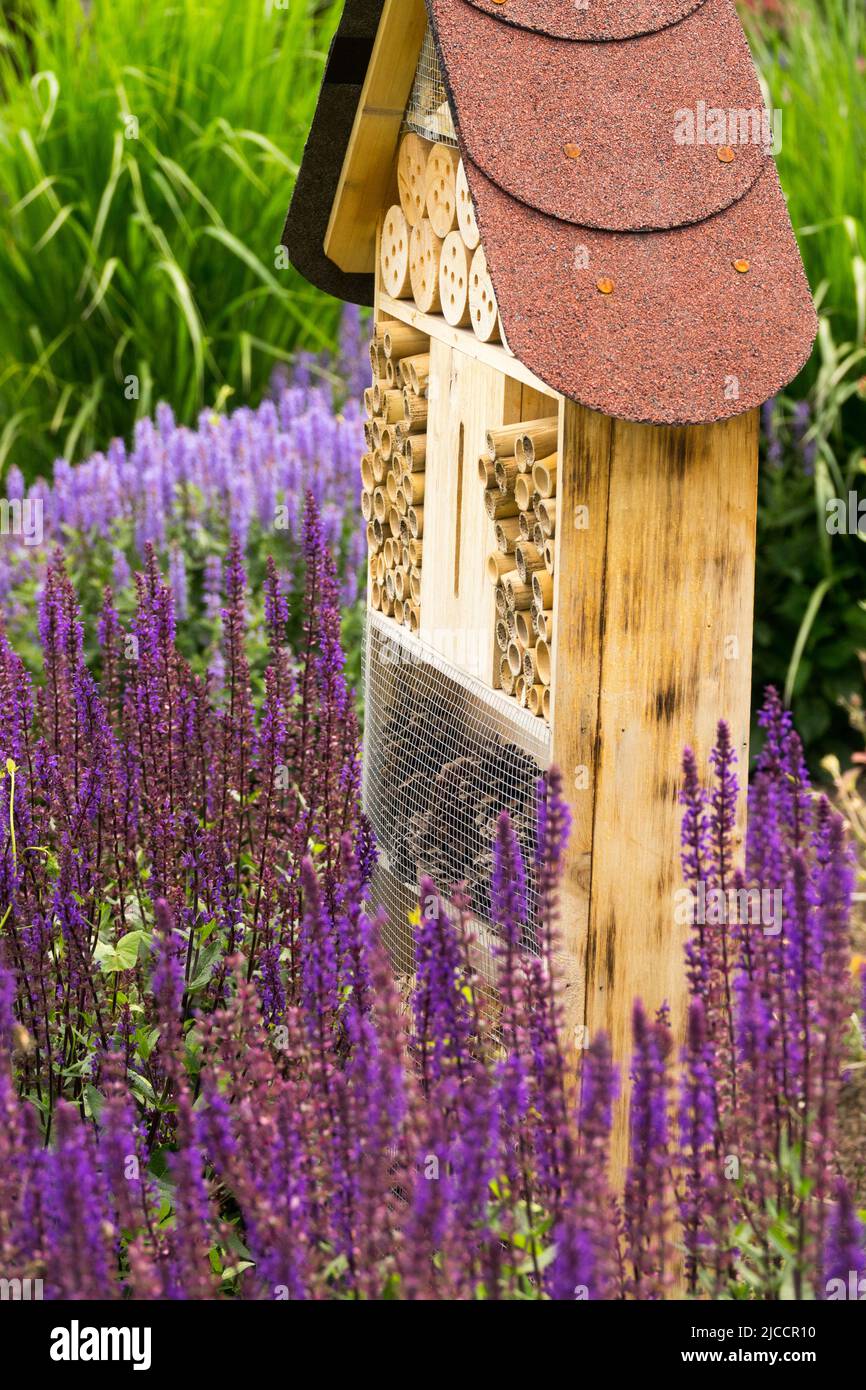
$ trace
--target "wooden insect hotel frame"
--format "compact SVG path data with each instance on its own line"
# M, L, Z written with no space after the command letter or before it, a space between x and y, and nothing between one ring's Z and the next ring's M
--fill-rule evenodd
M370 551L366 686L365 800L382 849L376 893L393 911L392 948L399 968L412 972L406 913L423 870L443 888L464 881L484 938L494 819L508 805L531 860L537 772L555 762L563 775L574 821L565 881L563 962L570 1036L605 1027L625 1056L633 998L683 1014L682 937L673 908L679 880L679 773L682 747L710 748L717 719L728 718L742 766L748 757L759 406L799 371L816 331L812 305L773 163L766 145L705 117L762 113L763 102L743 33L729 0L429 0L346 0L284 236L293 262L316 285L374 309L361 502Z

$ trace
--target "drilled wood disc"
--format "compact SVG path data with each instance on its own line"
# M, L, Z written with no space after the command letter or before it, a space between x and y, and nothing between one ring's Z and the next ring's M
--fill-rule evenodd
M426 209L436 235L443 238L457 227L456 175L459 158L457 150L446 144L436 144L431 150L428 158L426 172Z
M433 143L413 132L405 135L402 139L399 152L397 173L400 204L409 226L413 227L419 223L425 212L426 180L427 159Z
M413 296L419 309L427 313L438 313L440 309L439 275L442 241L435 233L429 218L425 217L412 229L410 240L410 277Z
M399 205L394 205L386 212L382 233L380 258L382 278L386 292L394 298L405 298L412 294L409 273L409 229L403 212Z
M442 314L451 326L468 326L470 313L468 299L469 275L469 254L458 230L447 235L443 244L440 262L439 286Z
M458 226L465 244L469 250L474 251L480 245L480 235L476 220L474 205L470 193L463 163L461 158L458 167L455 186Z
M498 322L499 318L497 305L483 247L479 246L475 252L471 263L469 283L469 301L473 331L481 341L489 342L497 340L499 336Z

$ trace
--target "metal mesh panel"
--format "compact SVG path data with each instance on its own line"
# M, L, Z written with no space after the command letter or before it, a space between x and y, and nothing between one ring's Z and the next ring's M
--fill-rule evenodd
M534 950L537 902L534 875L538 779L550 763L550 732L537 719L447 661L424 643L378 613L369 612L364 674L365 708L364 806L377 837L380 861L372 886L373 905L386 908L390 920L386 940L397 972L410 977L414 970L412 934L407 915L418 906L417 883L427 872L445 897L457 882L466 884L475 921L479 973L492 986L494 976L489 948L496 935L490 924L490 881L496 823L501 810L508 809L521 844L527 875L527 915L523 944Z
M411 130L430 140L457 146L457 140L447 94L429 25L424 38L415 79L404 121L404 129Z

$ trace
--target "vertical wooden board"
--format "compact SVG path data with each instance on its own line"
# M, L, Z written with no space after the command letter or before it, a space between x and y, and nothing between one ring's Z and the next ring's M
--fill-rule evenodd
M385 0L384 6L323 243L326 255L346 272L368 272L374 268L376 225L380 210L395 199L396 181L394 164L399 133L414 78L427 21L424 0Z
M477 466L487 428L502 423L508 402L516 400L503 375L495 369L432 339L428 412L424 536L424 560L422 568L421 636L442 655L488 684L494 684L494 595L486 574L486 559L493 542L492 528L484 507L483 489L478 481Z
M585 1018L586 955L590 899L590 877L597 756L600 647L604 603L608 488L612 426L610 418L566 400L560 410L557 503L557 558L554 579L554 620L552 703L553 762L560 769L572 814L572 831L564 867L562 915L562 973L565 985L566 1044L573 1059Z
M614 422L611 452L606 561L604 569L597 770L593 817L591 898L587 961L587 1022L592 1033L602 1027L611 1035L615 1057L623 1063L629 1055L631 1009L638 996L652 1012L667 1000L678 1038L683 1034L686 999L683 948L686 928L675 923L675 892L680 886L680 770L683 747L691 744L705 762L720 717L730 722L742 783L740 834L744 823L748 756L758 454L757 411L717 425L673 429ZM615 1167L623 1170L627 1142L625 1108L620 1106L615 1133Z

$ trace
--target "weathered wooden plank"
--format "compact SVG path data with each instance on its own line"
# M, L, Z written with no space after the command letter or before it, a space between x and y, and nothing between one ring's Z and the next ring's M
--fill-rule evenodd
M686 995L683 950L685 929L675 923L675 892L679 887L680 769L683 746L693 745L705 760L719 718L729 720L742 771L741 828L744 822L750 702L758 443L757 411L720 424L700 427L662 428L612 422L605 553L600 603L599 690L592 816L590 910L586 954L586 1022L590 1032L605 1028L621 1063L629 1056L632 1001L640 995L651 1012L668 1002L677 1036L683 1035ZM627 1141L625 1107L619 1106L614 1145L616 1168L624 1167ZM598 584L598 572L589 572L583 583Z
M585 1021L586 950L589 924L591 863L598 750L598 710L607 544L607 510L612 420L566 400L561 406L558 450L560 461L557 494L557 560L554 578L554 621L552 702L553 761L561 771L572 814L572 832L563 879L561 972L565 981L566 1043L571 1053L582 1044Z
M427 21L424 0L386 0L346 153L324 241L325 254L345 272L370 273L376 262L376 229L378 220L396 185L394 171L399 133L411 89Z

